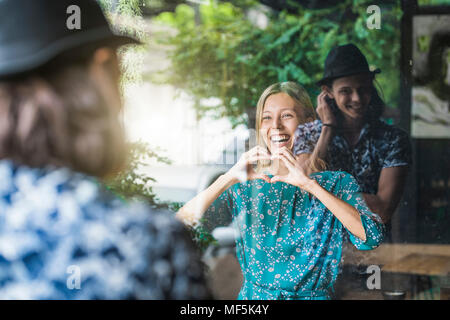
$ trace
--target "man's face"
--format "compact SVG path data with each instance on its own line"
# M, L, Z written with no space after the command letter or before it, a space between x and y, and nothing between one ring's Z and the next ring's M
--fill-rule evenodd
M350 119L358 120L362 118L366 115L371 98L373 89L372 76L365 74L360 74L351 76L339 78L334 81L330 92L339 109L343 114L345 118Z

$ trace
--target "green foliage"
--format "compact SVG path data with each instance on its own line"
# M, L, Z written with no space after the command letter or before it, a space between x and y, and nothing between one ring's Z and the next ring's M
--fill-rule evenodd
M158 150L153 151L147 143L139 141L137 142L130 143L129 150L129 154L126 166L112 178L106 181L106 187L117 195L126 200L137 198L146 202L155 207L159 206L156 200L155 195L149 183L156 181L140 171L141 167L147 165L153 161L170 164L170 160L157 154Z
M189 228L190 233L192 238L196 244L199 249L203 252L211 245L215 245L217 244L217 240L204 228L203 228L201 224L197 225L197 226Z
M169 11L173 11L176 6L182 3L187 1L183 0L98 0L104 10L109 11L115 11L124 14L133 16L149 15L153 15L158 14L162 12Z
M140 7L142 4L142 0L98 0L98 1L102 8L106 12L113 12L113 11L117 13L122 14L133 16L141 16L141 11Z
M121 13L124 13L130 15L135 15L139 16L142 14L140 8L142 0L119 0L118 2L117 11Z
M292 14L285 12L268 14L269 23L265 30L255 26L246 18L245 10L226 2L201 5L197 16L202 23L196 24L196 13L193 8L187 5L179 5L174 12L167 12L158 16L157 21L172 27L178 32L173 36L162 34L156 35L159 41L169 46L170 68L163 70L154 78L173 85L187 92L197 99L196 108L201 117L207 113L218 118L228 117L234 125L245 123L250 127L254 125L252 118L258 98L264 89L271 84L280 81L296 81L303 85L313 98L318 94L319 88L314 83L322 77L324 58L334 45L353 42L365 53L372 68L379 67L383 72L377 79L381 86L388 105L396 106L399 95L400 32L399 23L402 11L398 5L381 6L381 30L366 28L366 20L370 15L365 11L372 2L367 0L345 0L335 7L317 10L299 8L298 13ZM221 106L213 108L203 103L204 99L212 97L221 98Z
M141 10L142 0L98 0L111 26L118 32L122 34L127 34L139 40L145 44L148 40L148 35L145 29L145 22L142 17ZM147 49L145 45L138 45L136 46L123 46L118 49L122 73L121 82L121 89L123 90L125 85L132 82L135 83L142 81L141 72L145 55Z
M418 0L418 2L419 6L430 5L450 5L450 0Z
M188 227L188 230L193 240L196 244L199 249L203 252L211 245L217 245L217 240L213 237L211 233L206 230L203 226L202 222L192 227ZM173 212L177 212L185 203L171 202L173 203L167 203L165 204L169 210Z

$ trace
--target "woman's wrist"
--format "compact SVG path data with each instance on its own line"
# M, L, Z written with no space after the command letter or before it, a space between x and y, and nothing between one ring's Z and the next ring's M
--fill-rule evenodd
M226 184L226 189L231 186L239 182L239 180L236 176L235 172L231 172L229 171L219 176L218 180L220 179L225 186Z
M301 185L303 186L299 186L300 188L314 195L317 191L318 190L317 187L321 187L320 186L315 179L311 179L310 177L309 181L303 184Z
M179 209L175 215L176 218L186 225L193 227L194 226L197 224L198 224L199 218L197 217L195 213L191 213L185 210L185 209L184 205L183 207Z

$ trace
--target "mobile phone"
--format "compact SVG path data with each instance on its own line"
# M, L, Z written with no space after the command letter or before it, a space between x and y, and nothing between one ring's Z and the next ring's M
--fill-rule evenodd
M325 100L328 105L331 109L335 116L338 116L340 111L336 103L335 99L333 99L327 96L325 96Z

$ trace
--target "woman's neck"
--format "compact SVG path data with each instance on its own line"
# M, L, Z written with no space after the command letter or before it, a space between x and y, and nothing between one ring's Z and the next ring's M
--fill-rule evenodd
M273 175L286 175L290 172L289 171L282 160L276 159L272 161L270 166L268 169L269 173Z

